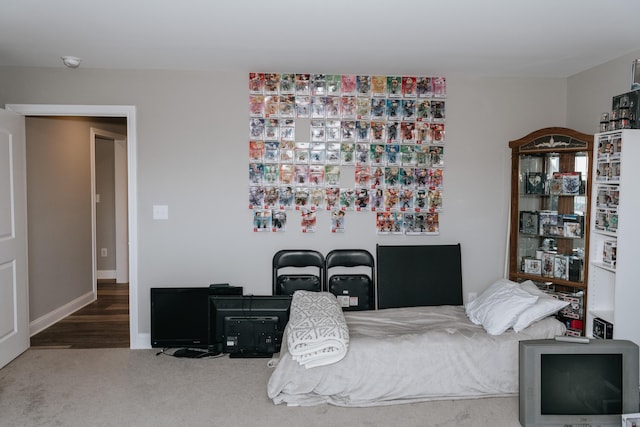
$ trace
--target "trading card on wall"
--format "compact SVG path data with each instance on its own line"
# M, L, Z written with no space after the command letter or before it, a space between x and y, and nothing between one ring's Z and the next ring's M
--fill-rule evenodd
M280 117L284 117L291 118L295 117L295 99L293 95L281 95L279 98L279 113Z
M356 98L353 96L343 96L340 98L341 118L356 118Z
M340 141L341 132L340 121L338 120L327 120L326 123L325 134L327 142L336 142Z
M433 189L429 189L427 193L427 197L428 203L427 210L430 212L442 212L442 207L443 195L441 190Z
M370 144L370 155L369 155L371 163L375 165L385 165L385 144Z
M325 165L325 181L326 185L333 186L340 186L340 175L341 169L339 165Z
M333 209L331 212L331 233L343 233L345 230L345 220L346 212L342 210L338 209Z
M269 118L265 120L265 140L279 140L279 120L276 118Z
M311 112L311 118L317 119L325 117L325 97L321 96L313 96L310 98Z
M295 74L295 95L310 95L310 74Z
M262 185L264 177L264 164L260 163L253 163L249 165L249 181L251 185Z
M393 227L393 218L390 212L380 211L376 213L376 226L377 234L391 234Z
M386 84L388 97L394 98L398 98L402 97L402 78L399 76L387 76Z
M265 95L264 98L264 117L279 117L279 95Z
M426 99L419 99L416 104L416 121L421 122L427 122L431 120L431 104L430 100Z
M340 196L339 205L341 209L346 210L355 210L355 190L352 188L340 188Z
M314 188L310 188L309 199L309 208L319 210L323 208L324 204L324 188L320 187L316 187Z
M279 164L264 164L264 181L263 179L264 184L277 184L279 181Z
M427 213L426 216L426 228L427 234L439 234L439 215L436 211L436 213Z
M280 136L281 140L286 141L295 141L295 120L288 118L286 119L282 119L279 121L280 125Z
M391 143L392 142L398 142L398 144L401 140L400 135L400 122L398 121L389 121L386 125L386 130L387 142Z
M399 120L401 116L400 111L400 106L401 100L393 98L386 99L386 120ZM371 102L382 102L384 99L375 99Z
M401 124L401 137L403 143L411 143L415 142L415 135L416 135L415 131L416 123L414 122L410 122L402 121Z
M303 208L301 211L301 229L303 233L311 233L315 232L316 228L316 212L310 209Z
M293 187L287 185L280 187L280 194L279 198L280 204L280 209L294 209L294 198L295 192Z
M286 232L287 216L287 212L283 210L272 210L272 232Z
M445 111L445 101L439 100L433 100L431 103L431 112L432 120L435 121L442 121L444 120L446 116Z
M318 165L311 165L309 175L310 173L310 185L315 187L324 186L324 165Z
M411 121L416 119L416 104L415 100L409 99L401 100L401 114L402 120L407 120Z
M373 98L369 101L371 102L370 117L375 120L383 120L388 119L387 110L387 100L382 98Z
M324 142L310 142L310 160L311 164L325 164L326 147Z
M421 76L416 78L416 90L418 98L429 98L433 96L432 84L431 77L425 76Z
M250 140L249 143L250 163L262 163L264 160L265 148L264 141L260 140Z
M370 121L357 120L356 123L356 141L361 142L368 142L370 139Z
M345 74L341 76L341 86L340 91L342 95L356 95L357 82L356 75L349 74Z
M435 144L444 144L445 140L445 124L443 123L431 123L430 128L431 126L431 133L432 137L431 142Z
M295 185L300 186L304 186L308 185L309 179L309 166L301 164L294 164L295 176Z
M378 121L372 121L370 125L370 136L371 142L378 142L382 143L385 142L386 136L386 127L384 122Z
M310 138L312 142L324 142L326 138L325 128L325 124L324 120L315 119L317 120L311 120L310 125Z
M386 144L385 147L385 158L386 156L385 163L387 165L400 165L400 145L396 144Z
M356 188L356 196L355 201L356 211L364 211L369 210L370 196L370 192L368 188Z
M413 190L409 187L402 187L399 194L399 206L400 210L404 212L409 211L413 211L414 205L413 206L414 199Z
M411 166L404 166L400 168L400 184L403 186L414 188L413 182L414 178L414 174L413 169L415 169Z
M368 164L369 162L369 144L367 143L357 143L356 146L356 163L359 164Z
M261 118L251 118L249 124L249 135L251 139L264 139L264 135L265 119Z
M294 163L299 164L309 164L310 158L310 143L306 142L296 142L294 152Z
M444 147L440 146L430 146L429 149L430 164L432 168L433 167L440 168L444 166Z
M334 187L325 187L325 196L324 203L326 210L337 209L339 208L339 199L340 191L339 187L332 186Z
M429 183L429 168L425 167L418 167L414 169L414 186L417 188L423 188L428 187Z
M311 96L301 96L297 95L295 99L296 111L296 118L310 118L310 110Z
M370 166L363 164L358 164L355 168L355 175L354 179L356 186L361 187L368 187L370 179Z
M357 96L370 97L371 95L371 76L367 75L358 75L356 78L356 84ZM343 87L343 95L345 93ZM343 83L344 85L344 80Z
M326 147L326 156L325 156L327 164L340 164L340 156L341 144L338 142L327 142Z
M384 166L371 166L370 185L371 188L376 188L384 185L384 179L386 174Z
M336 96L329 96L324 97L325 113L326 118L340 119L340 98Z
M356 100L356 118L359 120L365 120L370 119L371 115L371 104L369 98L357 97Z
M315 96L322 96L326 95L326 74L311 74L310 78L311 94Z
M356 132L355 129L355 120L341 120L341 141L346 142L355 141Z
M257 209L253 211L253 226L254 232L271 232L272 223L271 210Z
M376 75L371 77L371 92L373 97L380 97L387 98L387 81L386 76L380 75Z
M287 94L295 94L295 75L291 73L281 73L280 76L280 95Z
M249 73L249 92L252 94L262 94L264 91L264 73Z
M416 144L426 144L430 143L432 139L431 124L427 122L422 122L418 121L416 124Z
M443 177L444 173L443 169L439 168L430 168L429 171L429 184L428 186L433 189L438 189L442 188L443 184Z
M268 185L264 187L265 191L265 194L263 208L266 209L277 209L279 206L279 197L280 193L279 191L279 187L274 185Z
M296 187L294 197L294 205L296 210L308 207L309 199L309 189L305 187Z
M417 164L417 159L415 151L415 145L408 144L404 144L400 147L401 153L401 164L404 166L412 166Z
M414 210L417 212L425 211L428 206L427 191L426 189L415 189L413 193L414 195Z
M378 211L384 209L384 192L383 188L379 188L370 190L370 198L369 207L371 211Z
M264 91L265 95L279 95L280 77L280 73L264 73Z
M259 185L253 185L249 187L249 209L261 208L264 203L264 187Z
M295 172L293 164L280 164L280 184L285 185L294 185L295 181Z
M341 94L341 89L342 75L330 74L326 76L326 91L327 95L331 95L335 96Z
M351 165L355 164L355 144L347 142L348 143L341 143L341 147L340 152L341 159L340 164L345 165Z
M280 143L277 141L265 141L264 161L267 163L277 163L279 156L279 147Z
M251 94L249 97L250 117L264 117L264 95Z
M395 210L399 209L399 191L398 187L388 187L384 189L384 209L388 211L391 210Z
M433 97L441 98L446 97L446 78L441 76L434 76L436 77L432 77L433 95Z
M404 98L415 98L417 94L416 80L416 76L402 76L402 90Z
M404 216L405 235L417 235L421 234L421 233L418 228L416 222L415 213L405 213Z
M292 141L283 140L283 141L279 143L279 159L280 163L286 164L293 163L294 159L294 149L295 143Z

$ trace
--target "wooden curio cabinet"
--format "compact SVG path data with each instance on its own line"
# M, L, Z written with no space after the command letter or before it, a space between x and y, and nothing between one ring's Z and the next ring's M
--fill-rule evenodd
M593 135L584 134L567 128L551 127L533 132L520 139L508 142L512 155L509 255L509 279L518 282L531 280L544 290L559 298L568 300L572 303L557 316L567 325L569 335L584 335L584 319L587 293L590 203L588 199L592 183L592 163Z

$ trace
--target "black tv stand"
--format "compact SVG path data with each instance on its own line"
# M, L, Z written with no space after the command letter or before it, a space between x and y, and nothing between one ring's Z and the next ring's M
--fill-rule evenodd
M273 353L257 352L235 352L229 354L229 358L271 358L273 355Z

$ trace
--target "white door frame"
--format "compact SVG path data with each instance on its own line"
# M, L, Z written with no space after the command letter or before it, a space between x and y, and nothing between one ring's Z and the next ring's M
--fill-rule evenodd
M5 109L27 116L74 116L97 117L126 117L127 123L128 211L129 265L129 299L130 321L130 348L135 349L148 348L148 344L140 337L138 325L138 279L137 275L138 259L137 224L137 161L136 154L137 150L136 113L136 106L100 105L67 105L45 104L7 104Z

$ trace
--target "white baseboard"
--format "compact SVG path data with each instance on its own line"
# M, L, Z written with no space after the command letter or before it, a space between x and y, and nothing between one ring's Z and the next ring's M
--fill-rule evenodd
M116 279L117 275L116 274L116 270L98 270L96 273L97 279Z
M29 329L30 327L30 336L33 336L85 306L91 303L97 299L97 295L92 291L87 293L43 316L30 322Z
M131 349L151 349L151 340L150 333L138 333L137 337L135 339L135 343L132 339L131 341L130 346Z

